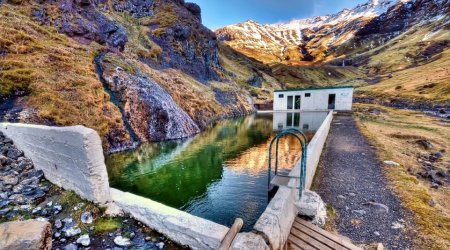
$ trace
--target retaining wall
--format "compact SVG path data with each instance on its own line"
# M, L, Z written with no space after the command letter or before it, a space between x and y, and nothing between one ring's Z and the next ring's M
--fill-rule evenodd
M36 125L20 124L0 123L0 130L6 136L13 140L16 146L24 152L26 156L32 160L36 169L43 170L46 179L59 186L67 190L72 190L85 199L98 203L105 203L111 200L107 170L104 162L104 158L102 146L100 138L96 131L83 126L63 127L53 127Z
M230 228L213 222L167 206L149 199L132 194L124 192L111 188L112 199L116 205L124 211L153 229L167 236L172 240L182 245L187 245L194 249L217 249Z
M258 234L263 235L265 239L270 245L270 249L282 249L286 243L293 223L298 212L295 203L299 197L299 190L281 186L264 212L255 224L254 229ZM327 138L333 117L333 112L330 112L308 145L307 164L306 183L305 188L310 189L314 177L321 154ZM289 175L294 176L300 176L300 161L299 161ZM291 179L288 185L291 186L299 186L299 179Z

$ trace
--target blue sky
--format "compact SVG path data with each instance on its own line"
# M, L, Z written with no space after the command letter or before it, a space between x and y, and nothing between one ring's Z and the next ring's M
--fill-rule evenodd
M264 24L270 23L274 23L319 15L332 14L337 12L345 8L350 8L355 6L359 3L367 2L369 0L186 0L186 2L194 2L201 6L202 12L203 24L212 29L220 28L227 25L239 23L251 19Z

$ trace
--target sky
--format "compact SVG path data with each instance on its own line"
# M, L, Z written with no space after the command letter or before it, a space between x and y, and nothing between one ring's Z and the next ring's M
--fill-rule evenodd
M320 15L333 14L345 8L352 8L358 4L367 2L369 0L186 0L186 2L192 2L196 3L201 7L203 24L211 29L216 29L224 26L243 22L250 19L263 24L286 22L295 19L303 18Z

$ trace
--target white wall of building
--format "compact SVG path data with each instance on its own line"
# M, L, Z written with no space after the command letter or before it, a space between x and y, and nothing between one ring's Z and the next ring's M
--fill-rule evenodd
M353 92L353 88L349 87L347 88L309 89L301 90L294 90L278 91L274 92L274 111L296 111L293 109L288 109L287 105L289 96L293 96L293 107L295 108L295 97L300 95L300 109L297 109L297 111L311 111L328 110L329 108L328 102L330 94L335 94L335 105L334 110L345 111L350 111L352 108ZM307 96L309 93L309 97Z

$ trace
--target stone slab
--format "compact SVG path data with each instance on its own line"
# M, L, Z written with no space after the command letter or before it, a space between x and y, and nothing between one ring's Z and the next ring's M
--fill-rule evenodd
M21 221L7 222L0 224L0 248L4 250L48 250L52 249L52 231L50 222L45 222L33 220L28 220L26 221Z

